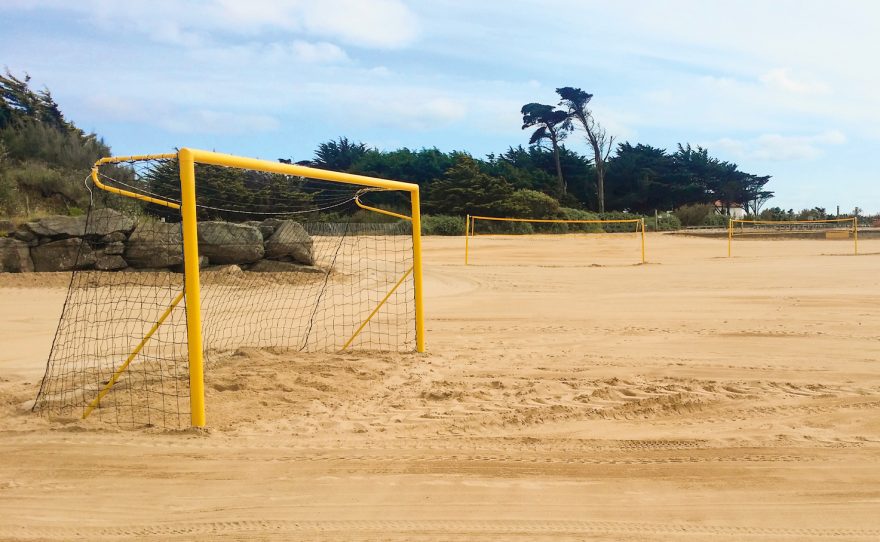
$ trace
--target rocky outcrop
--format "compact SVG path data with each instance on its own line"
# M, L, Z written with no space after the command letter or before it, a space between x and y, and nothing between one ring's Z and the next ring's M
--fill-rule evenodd
M59 216L42 218L17 226L10 221L0 233L0 272L59 271L84 270L116 271L127 269L135 271L167 271L182 272L184 260L182 227L180 223L168 223L150 218L135 220L132 216L110 209L98 209L87 216L71 217ZM314 266L313 240L302 225L293 220L270 219L240 223L213 221L199 222L198 229L200 267L215 266L258 272L298 272L323 273L327 271Z
M93 211L87 225L85 234L88 236L108 236L112 235L124 237L132 232L136 225L136 220L132 217L114 210L105 208Z
M265 254L268 259L297 262L309 266L314 265L313 244L311 237L305 230L301 224L291 220L286 220L279 223L270 237L265 242Z
M34 265L30 255L30 249L27 243L13 238L0 238L0 272L29 272L34 271Z
M255 262L263 258L265 251L262 234L258 228L250 225L224 222L201 222L198 226L199 252L208 258L212 264L245 264Z
M46 272L69 271L77 269L88 269L96 263L96 254L85 240L80 238L68 238L39 245L30 251L33 262L34 270L38 272Z
M63 216L52 216L40 219L36 221L25 223L23 226L25 230L38 237L59 238L81 237L85 234L86 216L73 217Z
M180 223L168 223L145 220L138 223L129 237L124 254L124 258L130 266L137 268L163 268L181 264L184 260L183 255L182 230Z

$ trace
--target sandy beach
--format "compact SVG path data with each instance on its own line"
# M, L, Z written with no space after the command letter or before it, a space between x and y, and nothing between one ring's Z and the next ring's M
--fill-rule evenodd
M31 412L69 282L68 274L0 274L0 540L616 540L861 540L880 539L880 239L862 239L856 257L848 240L738 240L729 259L726 240L649 233L646 264L642 266L636 237L476 237L465 267L463 238L425 238L427 355L355 351L307 354L246 348L210 367L206 375L208 431L123 430L111 425L41 417Z

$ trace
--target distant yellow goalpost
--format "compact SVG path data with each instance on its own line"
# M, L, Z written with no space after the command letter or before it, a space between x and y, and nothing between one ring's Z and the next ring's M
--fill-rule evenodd
M465 265L469 265L470 251L470 239L476 235L476 225L478 221L535 224L552 224L582 226L594 226L589 230L576 231L571 233L599 234L604 233L632 233L640 236L641 263L646 263L645 252L645 222L643 218L637 219L613 219L603 220L599 219L587 220L545 219L532 219L497 217L474 215L467 215L466 220L465 243Z
M775 237L789 235L824 234L825 239L853 239L853 254L858 256L858 219L854 217L833 219L780 221L763 220L729 219L728 226L728 257L732 256L733 238L741 236L762 236Z

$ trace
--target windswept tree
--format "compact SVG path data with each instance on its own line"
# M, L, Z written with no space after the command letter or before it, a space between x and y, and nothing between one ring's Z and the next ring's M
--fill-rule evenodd
M333 140L320 144L315 154L315 158L310 165L320 168L343 172L347 171L361 158L366 154L369 149L364 143L356 143L345 137L340 137L338 141Z
M604 184L607 160L613 148L614 137L607 134L606 130L595 120L591 110L587 107L593 96L579 88L569 87L563 87L555 89L561 100L558 104L566 107L569 117L576 119L586 133L587 140L593 151L597 180L598 209L600 213L605 212Z
M538 103L528 103L521 108L521 113L523 117L523 124L522 129L538 126L529 139L529 145L540 145L545 139L550 141L554 156L557 175L563 194L567 194L567 184L563 176L560 158L560 142L565 138L572 127L570 117L566 112L554 109L552 106Z

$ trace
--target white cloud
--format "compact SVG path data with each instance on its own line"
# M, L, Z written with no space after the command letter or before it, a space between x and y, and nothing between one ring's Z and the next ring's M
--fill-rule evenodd
M153 0L149 2L104 0L81 0L74 2L55 0L33 0L25 3L17 0L0 6L0 10L44 8L76 12L91 22L101 24L105 29L135 31L157 42L192 47L213 42L223 35L249 36L253 39L266 35L265 41L272 42L280 38L289 40L293 36L310 36L367 48L396 49L408 46L420 36L421 24L414 12L401 0L206 0L199 2L181 2L177 0Z
M312 43L301 40L296 40L290 45L290 49L297 59L304 62L311 63L333 63L342 62L348 60L347 54L339 47L333 44L325 42Z
M318 35L337 38L347 43L360 46L394 49L410 45L417 37L420 30L419 20L405 4L398 0L322 0L305 2L296 7L302 7L302 16L305 27L310 31Z
M825 147L845 144L847 140L844 134L837 130L830 130L815 135L787 136L775 133L762 134L754 138L744 139L723 138L702 145L710 150L719 149L739 158L769 161L789 161L812 160L822 157L825 153Z
M758 79L769 88L797 94L824 94L829 92L828 86L823 83L801 79L797 79L792 76L789 69L785 68L778 68L769 71L761 75Z

